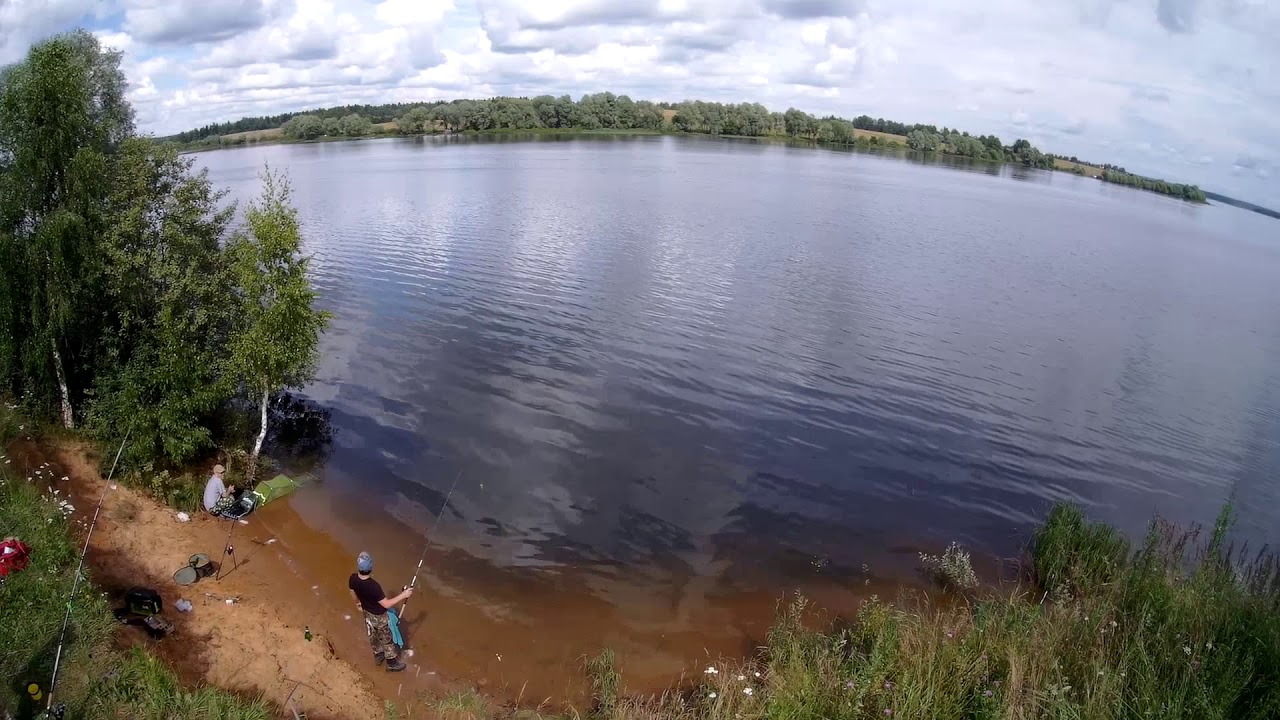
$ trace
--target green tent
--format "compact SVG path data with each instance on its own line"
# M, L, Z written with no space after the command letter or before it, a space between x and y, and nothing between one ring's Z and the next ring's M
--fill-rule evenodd
M255 500L255 506L261 506L287 495L297 489L300 484L285 475L281 474L273 478L259 483L253 492Z

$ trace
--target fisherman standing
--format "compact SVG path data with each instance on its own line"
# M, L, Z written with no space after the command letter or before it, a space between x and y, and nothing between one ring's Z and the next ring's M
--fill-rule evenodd
M398 672L405 669L405 664L398 659L399 649L393 639L389 612L395 612L391 609L409 598L413 592L413 588L405 588L399 595L388 599L379 583L371 578L373 562L368 552L361 552L357 559L357 572L350 575L349 588L363 614L368 627L370 644L374 652L375 664L382 664L385 660L387 672Z

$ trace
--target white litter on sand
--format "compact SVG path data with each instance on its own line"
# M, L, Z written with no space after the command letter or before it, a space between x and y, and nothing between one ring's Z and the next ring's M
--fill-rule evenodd
M190 521L190 516L185 512L178 512L176 515L177 520L184 523Z
M233 605L236 601L232 598L227 598L224 602L228 605Z
M247 520L241 519L237 521L240 522L238 523L245 525L249 524Z
M269 545L275 543L277 540L274 538L272 538L267 540L265 544Z

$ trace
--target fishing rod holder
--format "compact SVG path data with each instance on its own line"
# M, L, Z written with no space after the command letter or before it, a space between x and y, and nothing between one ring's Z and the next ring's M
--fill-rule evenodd
M220 580L223 574L223 569L225 565L225 558L229 555L233 563L233 568L225 573L228 575L238 568L238 559L235 553L235 549L231 541L232 534L238 521L233 519L229 521L231 523L227 534L222 555L216 571L215 581Z

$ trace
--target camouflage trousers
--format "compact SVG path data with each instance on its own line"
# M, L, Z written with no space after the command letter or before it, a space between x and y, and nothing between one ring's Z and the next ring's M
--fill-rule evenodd
M215 516L220 516L235 505L237 501L233 495L228 494L227 496L221 497L216 501L213 507L209 509L209 513Z
M400 652L393 640L387 613L376 615L365 611L364 616L369 636L370 645L375 654L380 654L388 661L395 660Z

